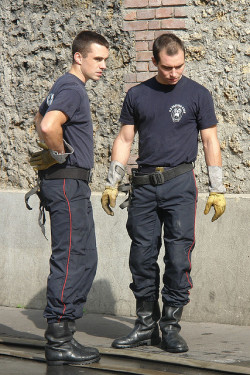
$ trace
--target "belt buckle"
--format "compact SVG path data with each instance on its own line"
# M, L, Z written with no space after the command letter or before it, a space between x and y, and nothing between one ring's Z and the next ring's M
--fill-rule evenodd
M160 172L156 172L149 175L149 177L150 183L154 186L160 185L164 183L165 181L164 182L164 177L162 173Z

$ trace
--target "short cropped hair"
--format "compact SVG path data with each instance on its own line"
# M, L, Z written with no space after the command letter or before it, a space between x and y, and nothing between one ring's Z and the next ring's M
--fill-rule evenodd
M164 48L167 55L172 56L178 53L179 50L183 50L184 54L185 57L185 49L184 44L175 34L171 33L165 33L156 38L153 44L153 55L157 63L159 63L159 54Z
M87 31L81 31L75 38L72 45L72 51L73 63L74 61L74 54L77 52L81 53L82 57L87 57L87 54L90 52L91 48L90 49L91 44L95 43L107 47L105 48L109 48L109 44L107 40L101 35L93 31L89 31L85 30Z

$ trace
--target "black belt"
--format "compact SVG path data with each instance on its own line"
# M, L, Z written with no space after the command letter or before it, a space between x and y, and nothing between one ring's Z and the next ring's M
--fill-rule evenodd
M47 180L56 179L76 179L83 180L89 182L91 175L91 170L82 168L73 167L71 168L62 168L54 169L50 171L40 171L39 173L39 177Z
M185 163L177 166L173 168L161 171L157 171L153 173L141 175L135 172L137 171L133 171L132 179L132 183L135 185L143 185L150 184L154 186L163 184L163 183L189 171L193 170L194 166L194 163ZM160 166L159 169L161 168Z

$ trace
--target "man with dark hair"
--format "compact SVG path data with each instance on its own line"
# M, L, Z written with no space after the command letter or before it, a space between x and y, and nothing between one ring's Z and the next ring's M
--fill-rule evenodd
M109 48L109 44L107 40L101 35L95 32L91 31L81 31L75 38L72 45L72 53L73 65L74 63L74 57L75 53L79 52L85 58L90 51L91 49L91 45L94 43L104 47Z
M159 63L159 53L163 50L165 50L166 54L170 56L172 56L178 53L178 50L182 50L184 54L184 59L185 57L185 48L183 42L174 34L162 34L162 35L158 37L155 41L153 45L153 53L154 59L156 63Z
M198 148L198 132L201 134L209 178L209 196L204 213L207 214L212 206L216 209L212 221L216 220L223 214L226 205L224 195L225 189L222 182L221 152L216 129L217 120L215 114L212 97L206 88L183 75L185 60L183 43L174 34L164 34L155 40L153 47L154 55L152 60L157 69L157 76L129 89L125 99L120 118L122 125L119 133L113 144L111 163L108 174L107 184L102 196L102 206L107 214L112 215L118 191L118 186L124 175L134 137L137 131L139 136L139 146L138 169L132 173L132 190L128 212L127 230L132 242L129 263L133 281L130 285L136 299L136 308L137 318L134 329L127 336L115 340L111 346L118 348L128 348L143 345L155 345L160 343L158 320L162 334L161 348L169 352L184 352L188 350L187 344L179 333L181 328L179 324L184 306L189 302L189 291L192 287L191 270L191 254L195 244L195 222L197 198L197 190L193 170ZM162 225L164 229L165 254L164 258L165 268L162 293L163 309L161 315L158 302L160 281L159 268L157 261L161 245Z
M88 97L85 87L86 82L90 79L96 81L100 79L106 67L106 60L109 54L109 45L105 38L93 31L84 31L77 35L73 43L73 63L70 70L55 82L48 95L41 105L35 119L36 129L42 142L38 144L44 149L33 154L30 161L31 165L39 172L41 205L50 213L51 225L52 254L50 260L50 274L48 278L47 293L47 305L44 312L48 325L45 335L48 342L45 347L45 354L48 365L75 364L83 364L97 362L100 357L97 349L82 346L73 337L75 330L75 320L81 318L83 314L83 307L95 276L97 264L97 255L94 224L90 197L91 193L88 184L93 163L93 130Z

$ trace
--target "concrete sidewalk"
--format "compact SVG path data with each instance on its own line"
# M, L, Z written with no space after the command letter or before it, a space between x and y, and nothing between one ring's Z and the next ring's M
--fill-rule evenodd
M158 347L142 347L131 349L134 352L158 354L173 359L179 358L217 363L229 364L238 366L242 366L250 371L250 326L236 326L212 323L200 323L182 322L182 335L187 340L189 347L189 352L180 354L173 354L164 352ZM112 341L119 336L126 335L133 326L134 318L112 316L97 314L86 314L83 318L77 321L77 331L75 337L80 343L102 348L110 348ZM0 336L5 337L14 337L44 341L44 331L46 328L46 321L43 319L41 310L24 309L4 307L0 307Z

